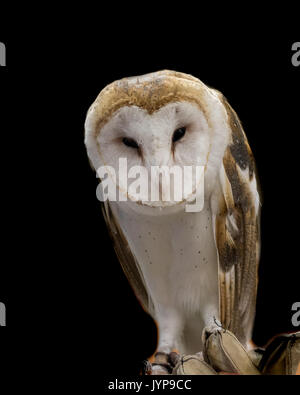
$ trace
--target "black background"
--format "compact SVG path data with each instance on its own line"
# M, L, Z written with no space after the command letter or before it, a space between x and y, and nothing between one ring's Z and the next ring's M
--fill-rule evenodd
M162 35L160 19L153 25L144 24L142 17L137 27L124 23L127 28L114 37L100 22L93 31L87 30L80 24L72 31L66 26L58 33L54 24L47 35L41 32L42 21L32 32L25 28L17 38L9 27L0 37L7 47L7 68L0 68L1 90L1 118L4 122L1 150L3 189L3 242L0 287L0 300L7 304L7 327L1 330L1 343L15 350L15 356L26 362L29 353L43 367L50 356L55 356L54 370L62 364L88 365L94 371L106 374L138 374L144 359L154 352L156 345L156 325L137 302L116 258L103 221L99 203L95 195L97 180L88 162L83 141L83 126L87 110L101 89L107 84L122 77L142 74L163 69L171 69L192 74L224 94L240 117L256 160L263 194L262 221L262 249L256 320L253 339L261 347L275 334L295 330L291 324L291 305L299 299L298 225L299 219L298 165L299 161L299 69L291 64L291 45L300 38L291 32L265 29L257 35L240 30L230 36L222 29L208 39L203 26L188 30L177 29Z

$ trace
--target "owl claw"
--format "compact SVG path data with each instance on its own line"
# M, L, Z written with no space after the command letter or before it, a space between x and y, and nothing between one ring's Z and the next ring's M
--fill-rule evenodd
M174 368L175 366L178 362L180 358L180 355L178 353L173 351L169 354L168 355L168 361L170 365Z
M151 372L146 374L157 375L171 375L174 368L180 357L176 352L172 352L168 354L163 352L157 352L155 355L155 362L151 364L148 362L151 368L150 367L150 370L148 366L148 372L151 370Z
M141 374L144 375L151 375L152 373L152 366L149 360L145 360L144 362L143 360L143 365Z
M220 322L218 320L214 319L214 323L205 327L204 328L202 332L202 341L204 346L206 342L206 341L210 335L216 332L220 332L225 330L222 326Z

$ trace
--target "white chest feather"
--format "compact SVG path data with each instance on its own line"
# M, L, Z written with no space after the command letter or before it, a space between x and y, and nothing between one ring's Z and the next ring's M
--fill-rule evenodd
M203 312L202 306L211 305L218 306L217 254L213 235L211 214L208 204L200 213L188 213L183 210L175 214L154 216L144 216L133 211L123 210L121 206L113 205L113 210L118 219L128 241L132 251L136 257L144 276L147 288L155 305L163 305L173 307L188 315Z

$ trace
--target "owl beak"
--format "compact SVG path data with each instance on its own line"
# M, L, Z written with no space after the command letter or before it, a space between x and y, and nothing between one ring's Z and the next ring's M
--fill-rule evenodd
M154 194L158 200L171 201L170 192L170 183L169 178L163 174L168 173L165 168L166 166L169 167L170 163L170 158L166 153L164 149L159 152L156 150L155 154L149 155L149 160L145 163L148 173L149 179L148 177L149 183L149 192L155 190Z
M152 166L153 167L168 166L170 163L170 156L164 147L160 148L162 149L153 149L151 153L148 154L145 163L147 167L148 167L150 171Z

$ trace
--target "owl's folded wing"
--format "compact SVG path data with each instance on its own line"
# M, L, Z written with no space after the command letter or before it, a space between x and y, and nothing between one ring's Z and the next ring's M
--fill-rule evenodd
M150 296L147 292L143 276L136 259L133 254L118 222L114 215L108 202L102 203L102 212L112 239L115 251L124 272L137 298L145 310L150 313L153 309L153 303Z
M224 98L224 104L228 115L228 119L232 132L232 140L224 154L223 161L220 171L220 181L221 191L218 204L218 211L215 216L215 236L219 260L220 317L222 324L233 332L243 344L250 340L255 313L260 245L259 227L260 203L254 160L245 135L237 116Z

